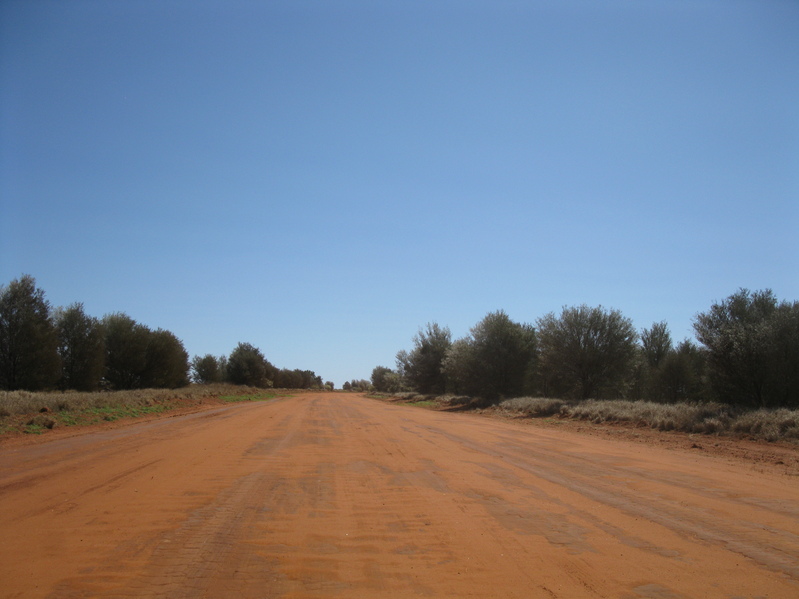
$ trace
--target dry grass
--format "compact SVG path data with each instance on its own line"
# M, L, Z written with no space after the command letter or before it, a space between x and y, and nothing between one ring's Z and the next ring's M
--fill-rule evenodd
M560 414L562 410L570 405L569 401L552 398L530 397L520 397L503 401L499 404L499 408L507 411L519 413L533 417L545 417Z
M729 407L718 403L686 403L664 404L646 401L609 400L605 401L588 400L570 408L567 415L571 418L587 420L594 422L626 422L665 431L673 430L694 433L718 433L729 429L733 416Z
M50 412L76 411L94 408L102 408L123 406L132 407L147 406L172 400L189 400L201 402L204 398L226 396L254 394L264 391L256 388L222 384L212 385L192 385L177 389L147 389L106 392L78 392L74 391L54 392L6 391L0 393L0 417L18 414L27 414L41 411L44 407Z
M275 390L225 384L193 385L177 389L147 389L110 392L48 392L8 391L0 392L0 433L15 432L38 433L56 426L72 426L146 415L218 401L247 401L277 396L284 394Z
M451 407L458 406L464 406L473 402L473 398L469 396L455 395L446 395L436 398L439 403L443 406Z
M799 410L779 409L775 410L739 411L721 403L685 403L665 404L646 401L611 400L587 400L579 402L549 398L522 397L502 401L497 408L501 410L533 417L556 417L591 421L595 423L626 423L636 426L642 426L664 431L711 434L737 434L770 441L788 441L799 442Z
M799 441L799 410L777 409L775 410L759 410L742 414L732 424L733 431L772 441L786 440Z

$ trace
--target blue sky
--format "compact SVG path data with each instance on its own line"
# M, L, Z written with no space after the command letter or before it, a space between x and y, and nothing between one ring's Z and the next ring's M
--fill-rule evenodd
M460 338L488 312L503 309L516 321L530 322L551 311L582 303L618 308L640 328L666 319L676 340L692 336L692 317L740 288L771 289L782 299L799 299L799 5L789 0L509 1L277 1L140 0L133 2L4 0L0 5L0 283L31 273L54 306L81 301L92 316L121 311L150 327L170 329L184 341L189 354L228 354L240 340L255 344L278 367L310 369L338 386L351 378L369 378L374 365L394 366L394 356L426 322L436 321Z

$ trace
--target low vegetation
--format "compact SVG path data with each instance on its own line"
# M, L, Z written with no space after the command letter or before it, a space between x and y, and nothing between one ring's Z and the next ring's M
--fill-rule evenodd
M774 441L787 439L799 441L799 410L780 409L772 410L761 409L741 415L732 423L731 428L734 432L750 435L754 437Z
M220 396L219 399L224 402L229 403L233 402L256 401L261 401L274 398L283 395L275 391L267 391L269 392L249 393L245 393L241 394Z
M497 408L502 411L533 417L554 417L589 421L596 423L623 423L666 431L709 434L737 434L770 441L787 441L799 442L799 410L779 409L761 409L749 411L734 408L728 405L715 402L700 403L684 402L666 404L649 401L611 400L592 400L574 401L546 398L523 397L506 400L498 404Z
M447 410L484 410L501 415L534 418L546 418L556 420L580 420L600 424L618 424L636 427L644 427L664 431L745 437L772 442L785 441L799 444L799 410L781 409L765 409L749 410L715 402L694 402L660 403L642 400L580 400L538 397L516 397L492 405L480 399L467 396L445 395L438 396L418 394L414 392L373 393L369 396L377 399L397 401L407 405Z
M188 408L208 403L225 402L259 401L289 395L288 391L227 384L211 384L207 385L192 385L178 389L143 389L107 392L80 392L74 391L56 392L0 391L0 433L21 432L37 434L56 427L88 425L128 418L135 418L181 408Z
M570 402L561 399L551 398L520 397L506 400L500 403L501 409L511 412L522 413L529 416L536 417L545 417L560 414L562 409L567 408Z

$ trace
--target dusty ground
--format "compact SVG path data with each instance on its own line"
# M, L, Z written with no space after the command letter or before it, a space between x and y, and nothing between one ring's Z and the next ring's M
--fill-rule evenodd
M603 597L667 599L679 597L799 597L799 478L782 465L686 447L594 434L553 424L519 426L516 422L393 405L349 394L310 394L264 402L240 404L71 436L58 436L0 446L0 596L5 597Z
M520 425L549 428L555 430L576 432L585 435L597 436L606 439L630 441L660 448L701 454L707 456L713 456L732 463L746 462L757 471L799 476L799 445L791 441L779 442L770 442L732 435L693 434L674 431L660 431L643 426L638 426L628 423L611 423L595 424L585 421L557 418L534 418L512 414L491 408L480 412L480 415L515 422Z

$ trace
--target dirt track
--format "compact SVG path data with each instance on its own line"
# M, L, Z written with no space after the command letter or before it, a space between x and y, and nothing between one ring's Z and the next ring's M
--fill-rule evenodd
M260 403L248 403L89 434L0 449L0 597L519 597L603 597L669 599L680 597L799 597L799 479L709 457L481 418L391 405L348 394L309 394Z

